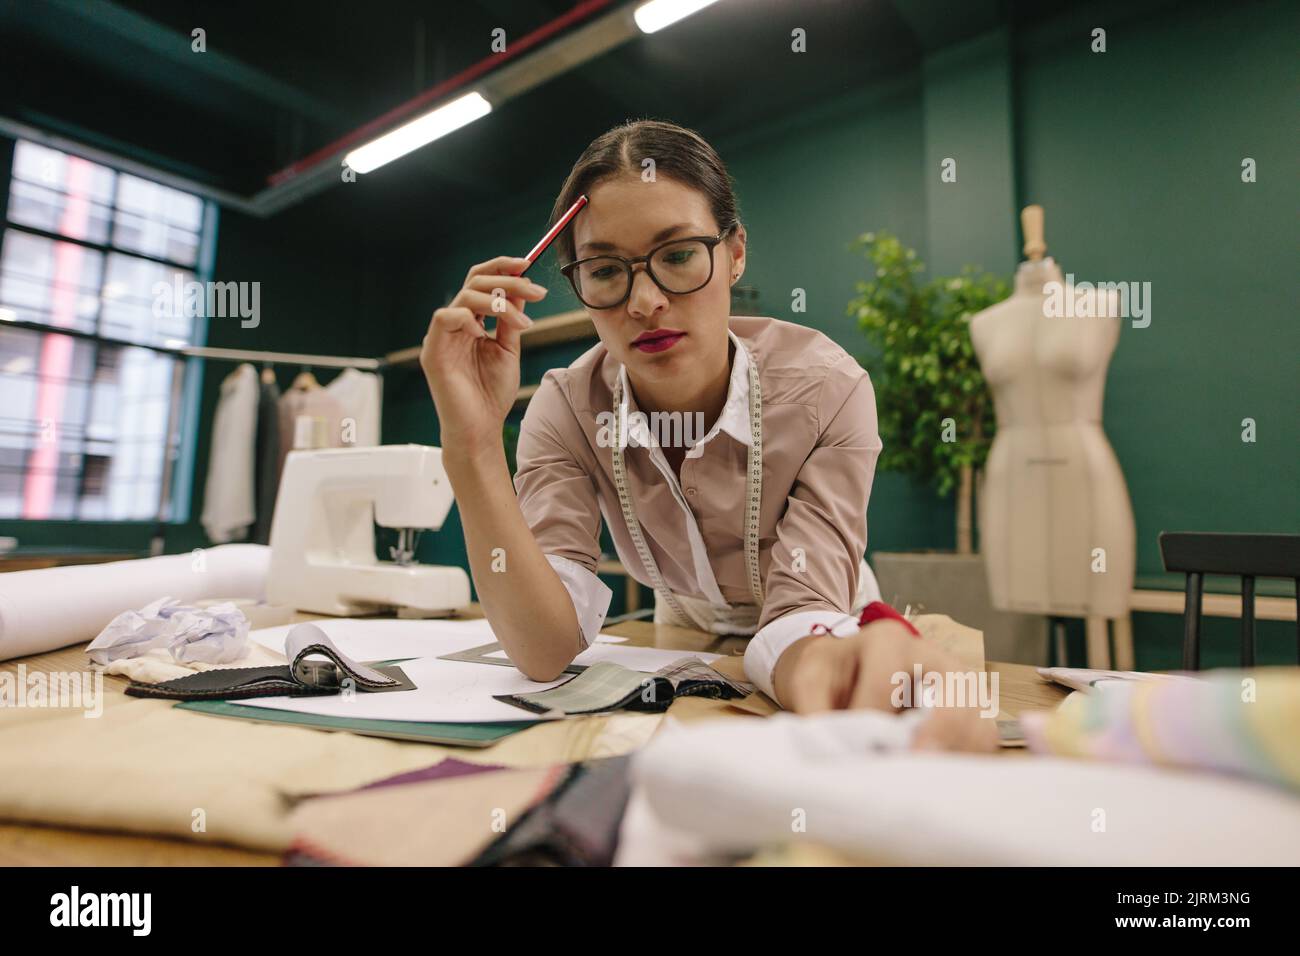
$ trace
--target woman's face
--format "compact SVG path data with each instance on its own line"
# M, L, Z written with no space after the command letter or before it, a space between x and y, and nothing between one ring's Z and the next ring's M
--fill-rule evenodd
M646 274L644 264L635 265L631 293L624 304L610 309L587 309L610 356L626 366L631 377L650 383L693 373L713 374L720 355L725 362L732 276L744 271L745 233L741 226L713 248L713 275L705 286L694 292L680 295L663 292ZM588 192L589 202L573 222L576 259L607 254L631 258L649 253L651 249L671 239L717 235L719 229L704 193L662 175L653 182L645 182L637 174L600 182Z

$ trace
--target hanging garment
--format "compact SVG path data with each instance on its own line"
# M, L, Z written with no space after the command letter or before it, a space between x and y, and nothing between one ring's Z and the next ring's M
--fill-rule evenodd
M214 418L201 522L210 539L217 544L244 539L255 518L255 486L254 447L257 425L259 387L257 374L252 365L242 364L223 381Z
M280 461L277 473L282 473L284 462L290 451L296 448L324 448L341 446L341 424L343 412L338 400L323 387L305 389L294 387L284 393L279 400L279 427Z
M281 395L274 379L260 383L256 436L255 469L256 473L255 504L256 517L253 538L254 543L269 544L270 529L278 490L281 465L279 403Z
M380 445L382 391L379 376L348 367L326 387L326 391L337 400L342 410L342 435L341 444L349 446L370 447Z

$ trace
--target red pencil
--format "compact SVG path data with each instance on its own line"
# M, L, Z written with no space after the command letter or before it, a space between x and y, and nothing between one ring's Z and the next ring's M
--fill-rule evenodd
M526 256L528 264L520 274L525 274L535 261L564 229L578 212L587 204L588 199L584 193L574 203L556 223L538 242Z

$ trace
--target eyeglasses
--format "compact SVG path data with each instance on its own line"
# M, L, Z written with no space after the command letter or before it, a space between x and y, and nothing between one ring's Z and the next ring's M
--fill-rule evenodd
M674 239L657 246L645 255L631 258L608 255L588 257L562 266L560 271L568 278L578 299L589 309L609 309L621 306L631 295L634 275L633 266L642 262L651 280L666 294L683 295L698 291L711 281L714 270L714 247L736 227L732 224L715 236L693 237Z

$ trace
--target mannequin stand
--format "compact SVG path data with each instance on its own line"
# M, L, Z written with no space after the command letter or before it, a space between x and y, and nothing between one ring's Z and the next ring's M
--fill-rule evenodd
M1101 616L1085 617L1087 661L1088 669L1117 670L1136 670L1130 614L1115 618L1108 618ZM1065 618L1054 616L1050 618L1056 666L1067 666L1065 634ZM1114 653L1112 658L1112 637Z

